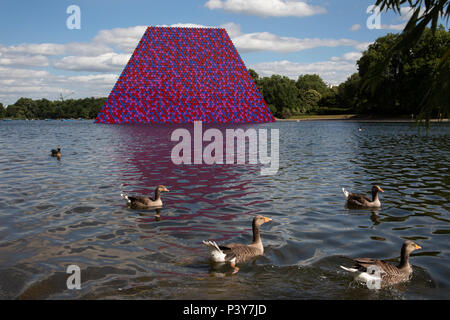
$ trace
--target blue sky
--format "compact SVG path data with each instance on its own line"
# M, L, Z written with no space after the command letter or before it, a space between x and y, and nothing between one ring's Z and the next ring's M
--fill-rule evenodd
M370 15L366 10L376 0L341 0L337 1L315 0L163 0L43 0L39 1L1 0L0 6L0 101L5 105L13 103L20 97L58 99L61 93L65 97L107 96L147 26L172 25L213 27L225 27L247 67L255 69L261 76L280 74L296 79L300 74L317 73L329 84L337 85L357 70L355 63L367 46L377 38L391 32L400 32L409 14L406 7L402 15L382 12L380 29L368 29L366 22ZM67 29L66 21L70 15L65 11L69 5L77 5L81 12L81 29Z

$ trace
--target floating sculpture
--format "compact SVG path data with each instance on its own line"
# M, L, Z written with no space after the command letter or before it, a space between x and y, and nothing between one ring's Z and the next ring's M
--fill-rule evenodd
M198 120L207 123L252 123L273 122L274 118L228 35L224 28L194 28L148 27L97 117L95 123L191 123Z

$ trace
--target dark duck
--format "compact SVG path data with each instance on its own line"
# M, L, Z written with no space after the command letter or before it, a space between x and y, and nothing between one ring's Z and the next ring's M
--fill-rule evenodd
M59 158L61 157L61 147L59 146L58 145L57 149L52 149L51 152L51 156Z

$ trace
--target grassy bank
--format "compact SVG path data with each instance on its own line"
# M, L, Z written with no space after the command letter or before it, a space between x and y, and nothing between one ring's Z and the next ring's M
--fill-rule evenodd
M412 119L411 116L399 116L395 117L389 116L375 116L367 115L347 114L342 115L303 115L295 116L285 119L280 119L276 118L277 121L320 121L339 120L365 122L414 122L418 121L416 118ZM449 119L430 119L430 122L449 122Z

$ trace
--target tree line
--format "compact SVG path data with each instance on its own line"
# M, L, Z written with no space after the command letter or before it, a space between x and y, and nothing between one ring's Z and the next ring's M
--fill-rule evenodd
M450 63L443 64L443 57L449 54L450 44L450 33L441 25L435 30L426 28L417 43L407 51L398 51L393 54L387 64L383 64L385 58L391 50L402 38L403 34L389 34L379 38L364 51L361 57L357 62L358 71L338 86L328 87L318 75L300 75L296 81L284 76L276 75L260 78L254 70L250 70L250 74L264 97L274 115L280 118L286 118L306 114L351 114L388 116L411 115L420 115L425 118L436 117L448 117L450 113L450 89L447 82L450 77ZM375 86L367 86L366 83L375 83ZM431 95L432 90L440 93ZM379 70L381 64L383 69ZM374 76L378 78L374 81ZM423 105L427 106L424 110Z
M442 25L434 29L425 28L419 40L408 50L392 52L392 48L402 40L403 34L389 34L379 38L365 50L357 63L358 71L338 86L329 87L318 74L301 75L295 80L279 75L273 75L269 77L260 77L253 69L248 70L275 117L288 118L293 116L317 114L366 114L384 116L419 114L425 112L420 108L426 98L431 106L426 108L426 117L448 117L450 112L450 90L448 86L450 71L450 63L442 64L450 47L450 33ZM36 119L81 118L95 118L107 98L92 98L51 101L46 99L34 100L27 98L21 98L5 109L0 102L0 118L32 118ZM376 76L375 86L367 86L372 80ZM387 64L383 62L387 55L391 56ZM384 66L382 70L378 70L380 65Z
M80 118L87 119L91 119L95 118L107 99L105 98L92 98L60 100L52 101L45 99L34 100L29 98L19 98L14 104L10 105L5 109L0 102L0 118L27 119L67 119L71 118L76 119Z

